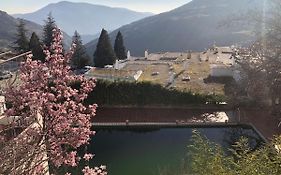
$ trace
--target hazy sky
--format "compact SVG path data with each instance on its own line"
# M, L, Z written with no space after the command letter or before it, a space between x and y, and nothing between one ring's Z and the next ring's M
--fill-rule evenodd
M171 10L182 5L187 3L191 1L192 0L70 0L68 1L77 2L88 2L88 3L104 5L114 7L122 7L134 10L136 11L147 12L159 13ZM0 10L6 11L7 12L11 14L16 13L21 13L32 12L37 10L47 5L47 4L61 1L63 0L0 0Z

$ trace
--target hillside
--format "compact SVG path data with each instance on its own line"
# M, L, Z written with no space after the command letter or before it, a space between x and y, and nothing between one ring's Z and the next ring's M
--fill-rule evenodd
M132 55L140 56L144 54L144 50L148 49L150 52L169 51L184 51L189 50L198 51L203 50L214 44L214 42L218 45L247 44L254 38L251 35L251 27L244 25L239 25L228 27L219 27L221 22L234 15L246 12L252 8L261 8L262 0L194 0L189 3L171 11L143 19L120 28L110 34L111 40L114 40L116 33L120 30L123 34L126 47L130 50ZM86 45L90 55L93 55L97 40L94 40Z
M10 44L15 41L15 35L17 32L18 19L16 19L9 15L5 12L0 10L0 47L7 47L8 45L12 45ZM28 35L31 35L31 32L41 33L42 27L39 25L32 22L28 21L25 20L26 27L30 32L28 32Z
M17 27L19 20L18 18L15 18L11 16L5 12L0 10L0 48L12 46L13 42L16 40L15 38L17 31ZM42 26L33 22L26 20L24 20L25 26L27 30L27 34L29 38L33 32L35 32L40 36L42 36ZM63 31L64 41L64 46L67 48L69 48L71 44L72 40L70 36L69 36L64 32Z
M26 19L37 23L42 25L47 15L51 12L57 23L64 31L70 35L72 35L76 29L79 33L83 35L95 35L100 32L102 28L106 28L108 30L114 30L124 25L152 15L151 13L145 13L137 12L122 8L113 8L105 6L89 4L90 3L77 3L62 1L63 2L49 4L41 9L32 13L24 14L15 14L14 16Z

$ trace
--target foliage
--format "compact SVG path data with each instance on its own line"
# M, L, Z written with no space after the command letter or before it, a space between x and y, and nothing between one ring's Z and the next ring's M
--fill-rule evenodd
M33 58L32 56L33 61L35 59L42 61L43 63L45 60L46 55L44 53L42 43L40 42L38 37L35 32L33 32L31 37L30 40L29 44L29 48L32 52Z
M59 29L54 29L53 40L50 50L45 50L46 58L46 62L41 62L36 60L32 61L29 55L27 61L22 64L20 71L20 78L22 83L16 87L8 87L5 94L7 101L13 106L4 114L9 117L14 116L21 116L18 122L12 122L10 126L1 131L0 144L0 174L42 174L46 170L44 166L47 162L56 167L67 166L77 166L78 161L82 159L77 156L76 149L89 142L90 138L94 133L91 129L91 118L95 115L96 105L83 105L83 101L87 98L87 94L93 90L96 82L92 79L87 79L81 76L75 76L70 70L68 64L74 49L63 55L62 40L62 36ZM98 173L93 169L85 167L83 171L86 174L104 174L104 172ZM22 128L24 131L18 135L14 133L18 127ZM10 137L5 137L4 131L14 131ZM79 88L72 88L73 82L79 82ZM84 159L88 160L93 156L85 155Z
M52 43L54 38L53 37L53 31L56 27L56 24L54 18L53 18L51 13L49 13L47 19L46 21L45 19L45 25L43 27L43 42L45 46L50 47Z
M248 96L250 96L254 99L259 102L265 99L270 99L274 103L277 99L281 99L280 87L281 87L281 47L280 36L281 28L280 18L281 12L281 1L275 0L269 0L264 3L264 9L259 11L257 10L249 12L247 19L256 26L254 31L258 39L255 41L253 45L247 48L242 48L239 50L240 54L237 58L237 60L242 69L244 81L241 88L246 90ZM280 103L275 106L279 112L281 103Z
M279 175L281 172L281 157L280 153L275 149L276 145L281 145L281 136L277 137L271 142L266 144L262 147L256 150L252 150L249 145L247 138L241 137L239 141L234 144L231 150L232 154L226 155L223 150L220 146L210 142L205 137L201 136L197 130L193 131L192 142L188 147L189 151L188 157L188 161L191 162L185 170L187 174L194 174L203 175L207 174L220 175L237 175L235 174L244 175L257 175L255 174L264 175L268 174L273 175Z
M13 48L19 52L27 52L29 49L29 44L26 34L25 24L23 20L24 19L20 19L19 21L19 25L17 27L17 40L14 42L17 46Z
M82 43L81 37L77 31L75 31L73 38L72 44L73 43L75 45L75 49L71 59L71 65L72 67L80 69L86 66L89 62L89 57L86 52L86 50Z
M119 31L116 37L114 46L114 50L116 55L119 60L123 60L127 58L126 53L126 49L124 45L123 37L120 31Z
M116 81L112 82L99 80L96 84L95 90L90 94L86 101L89 104L97 103L101 105L179 105L202 104L206 104L207 101L210 104L216 104L216 102L220 102L226 100L221 96L211 95L195 94L188 92L184 92L176 90L170 90L165 88L160 85L154 84L149 83L151 82L136 82Z
M102 29L101 35L100 35L96 49L95 53L94 54L94 63L95 67L99 67L102 68L107 65L112 65L115 63L116 59L116 57L112 47L111 44L109 36L106 30Z
M210 142L205 138L202 136L200 134L197 130L194 130L193 133L192 138L191 140L192 144L188 146L188 148L190 159L189 161L191 162L188 169L190 174L196 174L201 175L210 174L229 175L230 171L228 166L230 165L230 160L227 159L229 158L224 158L224 153L221 147L215 144Z

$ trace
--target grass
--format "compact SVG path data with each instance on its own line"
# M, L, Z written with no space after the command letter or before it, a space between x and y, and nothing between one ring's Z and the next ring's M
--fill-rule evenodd
M133 75L134 76L137 72L138 71L130 70L124 70L108 69L103 69L97 68L93 70L92 70L89 72L88 72L87 76L95 77L99 78L104 77L102 78L113 79L126 79L130 81L134 81Z
M169 65L160 64L158 65L146 65L146 66L142 75L138 81L142 82L146 81L151 82L157 84L159 84L163 86L167 83L170 76L169 73ZM151 75L155 72L159 72L159 74L157 75Z
M184 62L179 62L181 63L175 63L172 65L173 69L173 70L176 74L180 74L183 70L184 72Z
M169 72L175 73L176 75L175 83L171 86L175 89L183 91L191 91L196 93L209 94L213 94L213 93L221 95L225 94L224 84L220 83L205 83L204 81L210 74L210 67L208 62L200 62L198 58L199 58L199 53L193 53L190 59L187 59L187 53L180 56L175 62L169 62L165 61L161 64L155 65L143 62L142 64L138 63L134 63L132 62L125 67L124 70L143 70L143 74L138 81L143 82L147 81L155 84L159 84L163 86L166 86L168 82L170 76ZM188 76L192 79L189 81L182 81L183 78ZM159 75L152 76L152 72L159 72Z
M204 79L208 77L210 74L210 67L208 62L200 62L197 58L193 58L187 61L187 69L176 79L176 83L175 84L177 89L179 90L190 91L198 93L202 93L206 94L213 93L217 94L224 95L224 84L216 83L204 83ZM189 81L182 81L182 77L190 76L191 80Z

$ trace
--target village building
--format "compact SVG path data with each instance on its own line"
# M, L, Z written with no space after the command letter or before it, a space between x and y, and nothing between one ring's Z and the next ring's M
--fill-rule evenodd
M235 47L218 47L214 45L214 46L200 54L200 61L210 62L210 76L213 77L230 77L234 78L237 82L241 80L240 71L238 70L238 66L235 61L236 50Z

